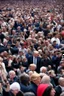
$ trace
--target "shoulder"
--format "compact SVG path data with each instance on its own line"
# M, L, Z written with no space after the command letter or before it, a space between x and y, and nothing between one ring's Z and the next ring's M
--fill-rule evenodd
M24 96L23 92L21 91L19 91L17 95L18 96Z

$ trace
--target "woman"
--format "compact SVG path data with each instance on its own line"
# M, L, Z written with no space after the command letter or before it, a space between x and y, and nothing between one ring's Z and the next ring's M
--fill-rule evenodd
M55 96L55 91L53 87L47 84L40 84L38 87L37 92L37 96Z
M10 85L10 96L24 96L22 92L20 91L20 87L19 83L15 82L14 83Z
M8 79L6 77L7 75L3 66L1 62L0 63L0 76L4 84L4 80Z

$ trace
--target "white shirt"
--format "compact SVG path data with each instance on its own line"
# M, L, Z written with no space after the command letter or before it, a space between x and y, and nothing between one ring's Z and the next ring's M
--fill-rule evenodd
M33 57L33 63L37 65L37 58Z

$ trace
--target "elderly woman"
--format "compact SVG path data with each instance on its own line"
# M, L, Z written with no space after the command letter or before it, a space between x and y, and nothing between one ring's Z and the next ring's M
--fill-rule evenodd
M22 92L20 91L20 87L19 83L15 82L14 83L10 85L10 96L24 96Z

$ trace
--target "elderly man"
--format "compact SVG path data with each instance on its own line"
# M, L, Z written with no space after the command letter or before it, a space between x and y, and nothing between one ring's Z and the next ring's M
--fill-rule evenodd
M64 77L60 77L58 81L59 85L58 86L57 85L55 89L56 91L56 95L54 96L60 96L61 93L64 92Z
M10 72L9 70L9 79L8 80L11 85L13 82L17 82L18 80L17 76L16 75L15 71L11 70Z
M36 72L40 73L38 72L40 72L40 68L41 58L39 56L39 52L38 51L34 51L32 56L29 57L28 60L29 65L33 63L37 66L36 68Z

